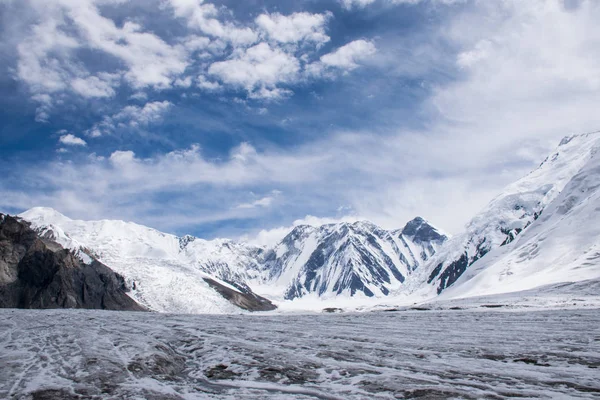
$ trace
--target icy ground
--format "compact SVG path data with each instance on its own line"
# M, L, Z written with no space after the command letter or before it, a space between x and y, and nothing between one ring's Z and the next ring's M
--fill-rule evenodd
M350 314L274 315L186 315L70 310L31 311L27 310L0 310L0 398L33 399L71 399L86 398L109 399L297 399L482 398L600 398L600 310L583 310L500 312L490 309L475 311L458 310L381 312Z

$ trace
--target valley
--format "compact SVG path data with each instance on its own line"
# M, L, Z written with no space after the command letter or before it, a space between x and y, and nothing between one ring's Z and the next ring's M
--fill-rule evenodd
M177 315L87 310L0 310L0 397L16 399L170 399L390 399L401 398L434 399L459 398L463 399L556 398L591 399L600 397L598 374L600 366L600 315L596 309L504 311L481 307L474 310L406 311L336 314L237 315Z

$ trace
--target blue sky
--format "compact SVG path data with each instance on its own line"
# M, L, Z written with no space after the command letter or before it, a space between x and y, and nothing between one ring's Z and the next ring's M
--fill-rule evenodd
M459 232L468 219L507 184L534 168L563 136L597 129L600 79L600 29L596 27L600 11L598 2L581 0L484 1L438 0L223 1L177 0L0 0L0 173L0 209L14 214L34 206L50 206L75 219L126 219L178 234L189 233L208 238L219 236L240 237L267 243L294 224L369 219L386 228L399 227L418 214L449 232Z

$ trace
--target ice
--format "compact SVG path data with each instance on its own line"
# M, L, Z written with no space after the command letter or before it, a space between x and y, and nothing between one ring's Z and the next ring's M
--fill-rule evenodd
M189 315L71 310L0 310L0 398L191 399L384 399L403 398L446 399L515 398L598 398L600 394L600 313L598 309L505 311L479 307L476 311L454 308L445 310L329 314L243 315Z

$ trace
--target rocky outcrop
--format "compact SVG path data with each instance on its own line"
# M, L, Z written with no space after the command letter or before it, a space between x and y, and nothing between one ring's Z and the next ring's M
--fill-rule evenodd
M100 262L92 259L89 263L85 263L73 253L51 240L40 238L28 223L18 218L0 214L0 308L76 308L139 311L146 310L126 294L127 289L123 278Z
M277 306L267 299L257 295L248 288L238 288L238 290L234 290L210 278L204 278L204 281L208 283L209 285L226 299L236 306L248 311L271 311L277 309Z

